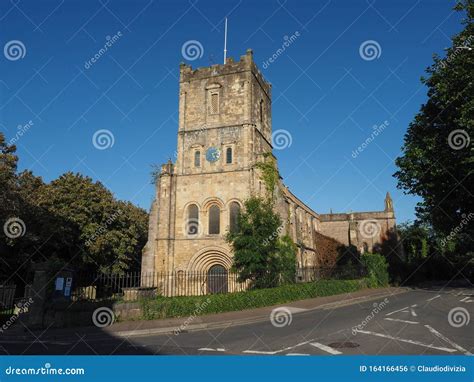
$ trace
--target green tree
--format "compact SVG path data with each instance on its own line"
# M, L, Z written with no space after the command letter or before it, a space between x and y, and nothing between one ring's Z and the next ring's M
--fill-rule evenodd
M146 242L147 226L147 212L127 202L117 201L109 190L104 187L100 182L93 182L91 178L68 172L44 187L39 197L39 205L61 221L65 221L69 223L66 227L60 228L61 235L72 236L69 246L62 247L67 250L67 260L80 267L120 273L130 269L139 269L141 250Z
M433 228L433 239L431 245L423 239L420 243L422 247L408 247L412 257L417 256L426 257L431 251L430 264L424 266L428 277L448 279L454 277L462 277L474 279L474 219L469 218L474 210L473 185L473 168L474 158L471 140L474 136L474 23L474 0L462 0L454 8L465 13L464 29L452 38L452 46L447 49L445 58L434 55L434 62L427 70L428 76L421 81L428 87L428 99L410 125L404 139L403 155L395 160L399 170L394 174L398 179L398 186L407 192L421 197L422 201L417 205L417 216L419 220ZM442 244L447 241L448 245Z
M117 200L100 182L93 182L91 178L69 172L48 184L30 171L17 172L17 157L15 153L15 147L6 143L4 135L0 134L0 281L15 278L20 285L34 262L48 262L56 266L60 264L67 265L77 270L112 272L119 273L140 268L141 251L146 241L148 216L146 212L130 203ZM13 237L7 236L2 226L11 218L20 218L24 226L21 236Z
M18 158L15 153L17 148L13 145L10 145L6 142L4 134L0 132L0 222L4 222L7 218L19 208L17 195L15 195L16 185L16 174Z
M421 197L422 201L417 208L418 217L432 225L437 232L446 235L460 222L462 218L474 210L474 199L471 194L473 187L472 181L474 157L471 141L474 137L474 54L472 49L474 45L474 2L470 0L462 0L455 8L461 11L465 11L464 30L452 38L452 45L447 51L444 59L434 55L434 62L427 70L428 76L421 81L428 87L428 99L410 125L404 139L403 155L395 161L399 169L395 175L398 179L398 186L407 192ZM472 233L472 221L464 229Z
M286 282L294 282L296 265L296 247L289 237L279 237L282 229L282 221L278 214L274 212L273 205L270 200L251 196L245 203L244 209L239 216L238 231L227 233L227 240L232 246L234 253L234 261L233 268L239 275L239 280L243 282L249 280L253 286L258 288L271 287Z

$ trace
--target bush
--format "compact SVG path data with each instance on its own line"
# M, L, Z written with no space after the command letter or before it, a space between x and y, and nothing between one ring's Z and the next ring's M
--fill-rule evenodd
M142 300L141 302L143 314L143 319L155 319L177 317L195 316L207 314L242 310L274 305L304 299L334 295L356 291L370 286L365 278L360 280L322 280L310 283L290 284L278 287L266 289L256 289L244 292L201 296L164 297Z
M388 265L386 258L379 254L366 253L361 255L361 260L364 266L366 267L368 275L368 283L369 287L373 288L387 286L389 282Z

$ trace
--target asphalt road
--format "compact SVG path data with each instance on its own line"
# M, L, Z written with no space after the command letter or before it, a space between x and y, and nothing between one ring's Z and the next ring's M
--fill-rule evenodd
M239 355L325 355L356 354L371 355L388 354L413 355L426 354L457 355L474 353L474 333L472 320L474 316L474 289L437 289L419 289L396 295L344 306L333 306L312 310L296 310L288 306L279 308L272 319L251 324L190 332L183 331L179 334L139 336L124 338L105 335L88 337L78 332L67 338L29 342L12 340L0 341L0 354L147 354L151 355L168 354L184 355L191 354L222 355L228 354Z

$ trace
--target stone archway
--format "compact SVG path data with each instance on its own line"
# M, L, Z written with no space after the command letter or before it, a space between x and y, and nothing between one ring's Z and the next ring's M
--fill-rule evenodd
M223 266L227 270L231 269L232 264L232 259L229 255L227 250L221 247L213 246L209 246L211 247L206 247L197 252L190 260L187 267L187 271L207 272L211 266L215 265L219 265Z
M195 254L188 263L187 270L190 274L198 275L200 293L204 294L225 293L229 291L229 271L232 265L232 260L225 248L212 246L204 248Z

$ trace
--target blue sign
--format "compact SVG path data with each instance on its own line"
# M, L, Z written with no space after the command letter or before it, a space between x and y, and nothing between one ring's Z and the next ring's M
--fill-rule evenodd
M241 382L262 381L355 381L426 381L473 382L474 357L465 356L308 356L304 357L272 356L126 356L1 356L0 361L0 381L115 381L113 382L147 380L151 377L155 381L184 381L188 382L231 381Z

